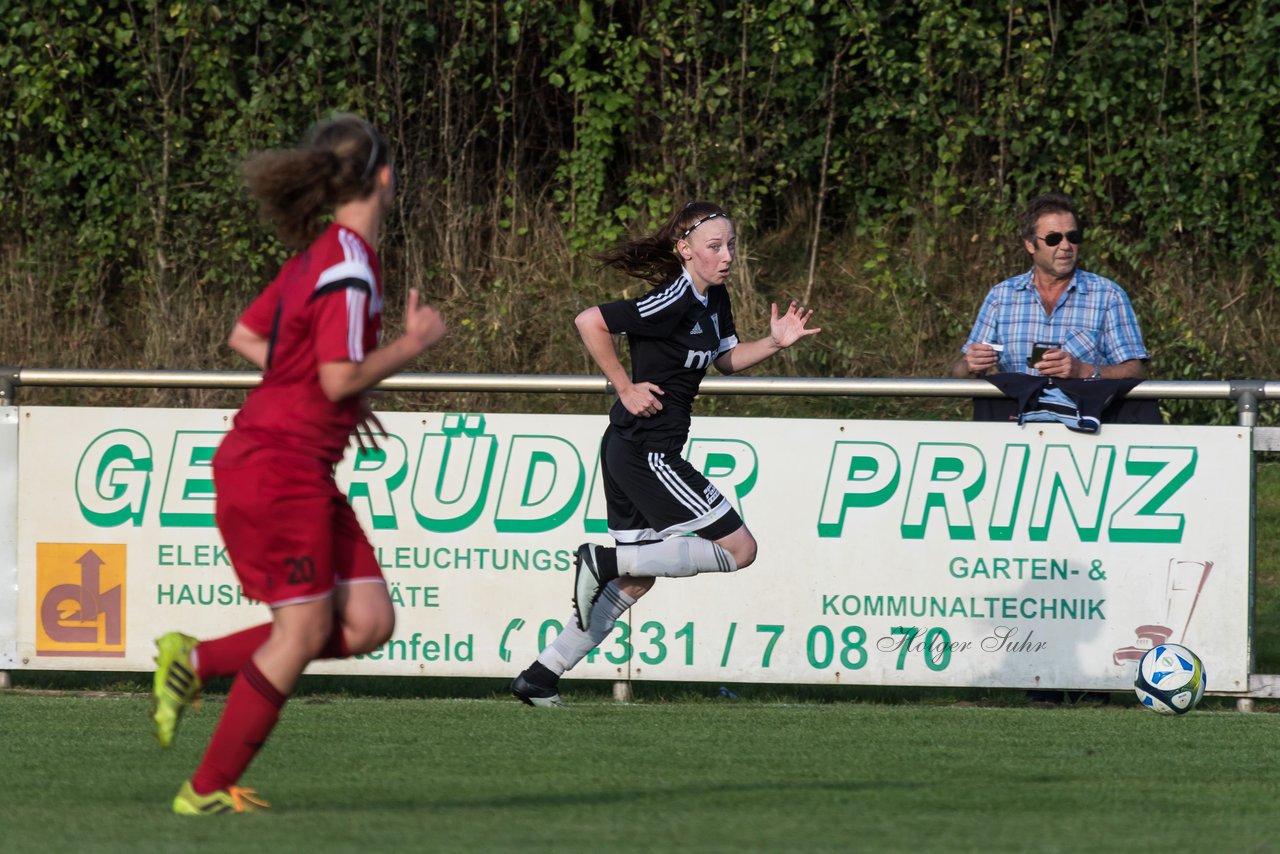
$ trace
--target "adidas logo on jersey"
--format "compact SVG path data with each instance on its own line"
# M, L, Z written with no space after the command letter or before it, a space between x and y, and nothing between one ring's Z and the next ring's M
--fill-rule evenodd
M696 322L690 333L692 335L697 335L702 334L702 330L700 322Z

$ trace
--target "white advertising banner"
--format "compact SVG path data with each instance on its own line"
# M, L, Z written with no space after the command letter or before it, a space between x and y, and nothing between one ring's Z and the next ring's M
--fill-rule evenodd
M1165 640L1186 644L1203 656L1211 692L1245 692L1249 667L1251 437L1245 428L1108 425L1091 437L1049 424L695 418L685 455L731 499L760 544L757 562L738 572L659 581L572 676L587 678L1126 690L1142 651ZM313 665L313 672L509 678L524 667L571 616L574 551L583 540L608 544L597 447L607 420L602 416L387 413L380 416L389 434L374 455L348 455L337 475L374 544L397 607L397 632L384 647L365 657ZM268 620L267 608L243 597L214 524L210 459L233 414L229 411L23 407L19 411L15 616L1 615L0 668L149 670L155 636L175 628L204 638Z

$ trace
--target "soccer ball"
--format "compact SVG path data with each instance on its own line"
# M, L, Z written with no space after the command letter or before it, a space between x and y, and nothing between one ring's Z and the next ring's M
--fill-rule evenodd
M1145 653L1139 663L1135 686L1135 693L1143 706L1161 714L1181 715L1193 709L1203 697L1207 679L1203 663L1195 653L1186 647L1176 644L1159 644Z

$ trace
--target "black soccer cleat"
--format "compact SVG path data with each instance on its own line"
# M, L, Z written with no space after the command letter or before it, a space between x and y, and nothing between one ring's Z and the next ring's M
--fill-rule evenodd
M532 707L549 708L564 708L565 704L559 695L557 688L544 686L528 681L525 671L515 677L510 686L511 693L522 702Z

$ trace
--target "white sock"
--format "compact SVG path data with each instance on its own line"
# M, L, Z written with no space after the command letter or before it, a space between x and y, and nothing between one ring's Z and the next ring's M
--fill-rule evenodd
M569 670L606 639L614 629L615 623L637 600L624 592L615 580L608 583L602 590L592 609L589 621L589 630L585 632L578 627L576 615L571 614L560 634L537 656L537 660L554 673L560 675Z
M732 572L738 569L736 562L732 555L714 542L694 536L675 536L660 542L641 545L617 546L617 562L619 575L646 577L687 577L706 572Z

